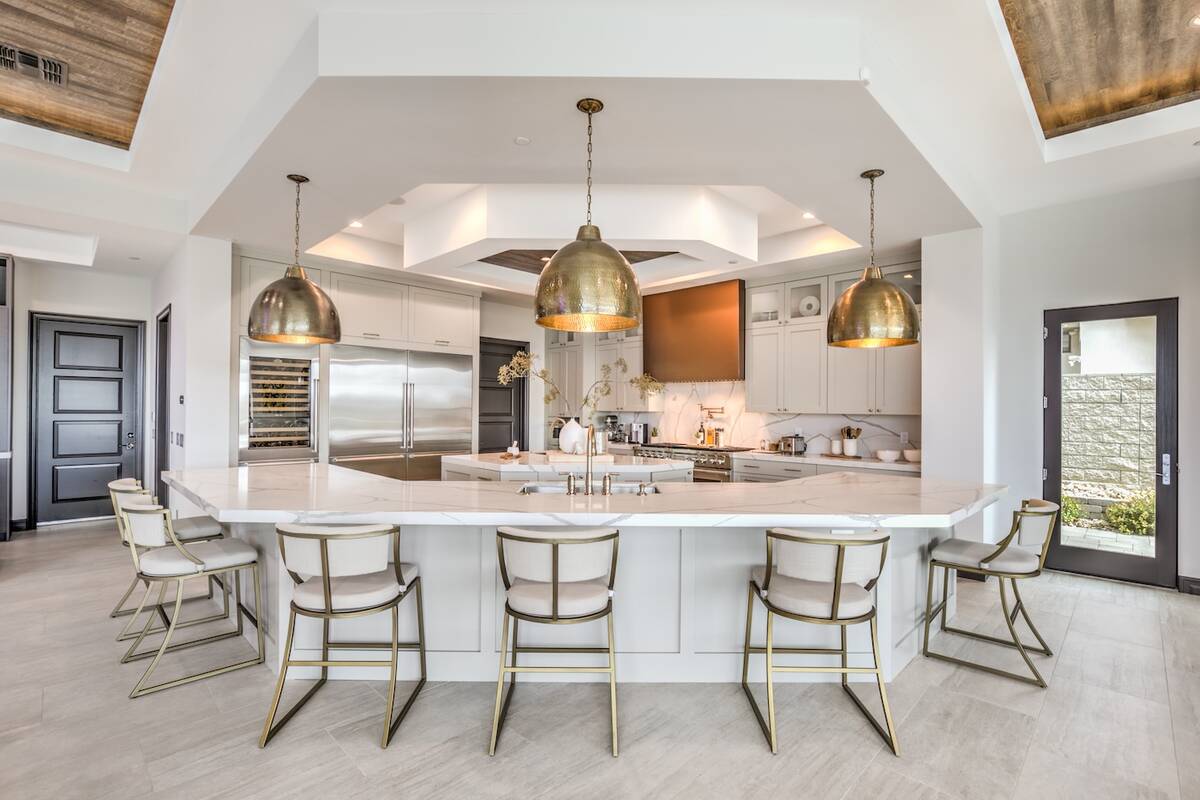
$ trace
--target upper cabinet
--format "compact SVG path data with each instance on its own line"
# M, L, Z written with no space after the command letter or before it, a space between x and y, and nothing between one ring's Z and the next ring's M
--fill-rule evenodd
M771 413L823 413L826 408L826 361L825 322L810 322L751 331L748 337L747 372L747 410Z
M333 273L329 292L341 318L342 332L344 338L402 342L408 340L411 321L409 311L410 288L404 285L344 274Z
M828 301L828 279L822 276L750 288L746 292L746 313L747 327L751 329L800 323L810 323L826 317Z
M549 347L562 347L577 343L578 335L576 332L550 329L547 332L547 343Z
M306 267L307 276L325 290L337 309L344 339L350 343L365 344L377 342L382 346L433 350L446 349L458 352L473 352L478 346L479 318L479 299L473 295L418 286L353 273L325 271ZM288 265L280 262L240 256L238 304L240 319L236 321L239 330L245 333L251 304L260 292L271 282L283 276Z
M598 342L595 347L596 377L600 377L602 367L606 364L612 368L612 392L608 395L600 398L597 411L609 412L613 411L636 412L661 410L654 396L642 398L640 391L628 381L644 373L642 346L641 339L626 339L619 341L608 341ZM623 372L618 365L619 360L624 360L626 368Z
M241 260L239 318L237 325L244 332L248 326L251 305L264 288L272 282L283 277L288 265L282 263L260 259L243 257ZM310 280L319 285L323 285L324 276L321 270L306 267L305 270Z
M877 349L829 348L829 382L828 409L830 413L867 414L917 415L921 413L921 344Z
M411 288L412 329L410 339L415 342L443 347L471 348L477 343L474 321L477 317L478 300L471 296L418 287Z
M774 284L772 285L748 288L745 295L747 328L755 328L781 325L785 321L783 312L785 288L785 284Z

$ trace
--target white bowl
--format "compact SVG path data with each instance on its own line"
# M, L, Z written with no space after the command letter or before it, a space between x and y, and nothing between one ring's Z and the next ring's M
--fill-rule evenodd
M881 462L889 463L897 461L900 456L900 451L884 449L885 450L876 450L875 455Z
M912 463L921 463L921 449L905 449L903 453L905 460Z

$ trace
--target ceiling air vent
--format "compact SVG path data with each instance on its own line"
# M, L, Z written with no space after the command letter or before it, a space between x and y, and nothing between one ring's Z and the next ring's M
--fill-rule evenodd
M68 68L66 63L0 42L0 69L10 70L43 82L58 86L66 86L68 77Z

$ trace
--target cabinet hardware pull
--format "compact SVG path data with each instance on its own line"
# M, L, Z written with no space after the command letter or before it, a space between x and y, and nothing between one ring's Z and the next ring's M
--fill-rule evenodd
M447 340L441 339L436 339L434 344L443 345L449 345L451 341Z
M363 337L374 338L379 338L381 334L370 332L364 332L361 334Z

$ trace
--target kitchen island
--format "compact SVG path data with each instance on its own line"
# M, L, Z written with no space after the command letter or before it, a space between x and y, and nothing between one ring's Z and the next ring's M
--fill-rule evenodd
M279 664L279 622L286 619L293 584L278 558L275 523L342 524L385 523L402 527L401 558L419 565L424 591L430 680L494 681L504 595L496 564L495 528L500 525L612 525L621 530L620 557L614 602L619 676L622 681L739 681L747 582L751 568L765 561L764 529L771 526L887 530L893 535L887 563L878 585L880 637L884 672L889 679L918 652L927 559L931 539L948 537L950 528L999 499L1006 487L884 475L836 473L770 484L661 483L650 495L522 494L519 483L483 481L405 482L320 463L172 471L163 474L172 491L232 528L234 534L259 549L265 580L265 606L259 613L272 644L267 663ZM600 621L568 626L522 626L522 645L579 644L602 641ZM335 623L335 640L385 641L390 623L384 614ZM828 626L779 624L776 641L806 646L833 646L837 633ZM301 618L295 634L299 658L319 653L320 622ZM866 666L871 655L867 625L850 628L851 664ZM379 670L343 668L332 677L379 679ZM402 638L416 636L412 608L402 613ZM570 656L534 654L530 660L555 664ZM406 653L401 674L413 674L417 656ZM796 679L822 679L830 676L792 675Z

